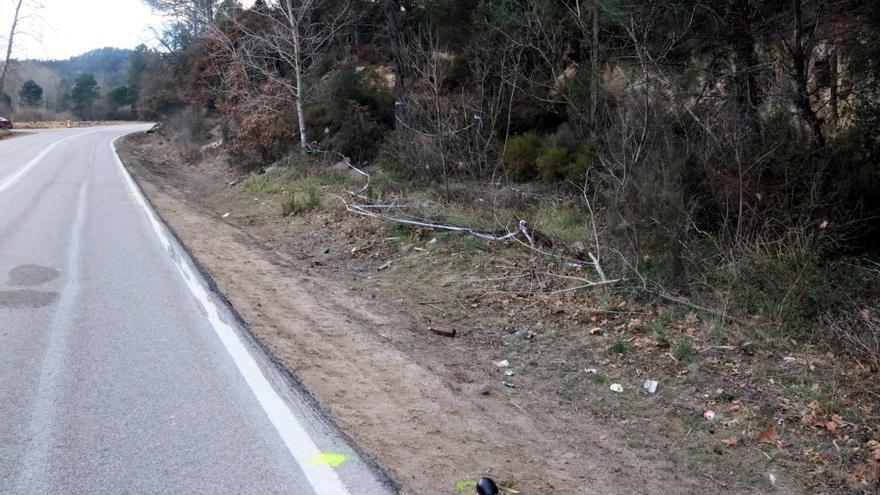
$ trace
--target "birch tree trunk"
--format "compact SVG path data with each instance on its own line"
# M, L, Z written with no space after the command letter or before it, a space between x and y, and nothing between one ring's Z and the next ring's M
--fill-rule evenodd
M302 59L301 53L300 26L300 19L294 15L292 0L286 0L286 7L290 25L294 55L293 65L295 74L295 85L294 96L298 122L301 150L305 151L308 147L307 134L307 130L303 107Z
M598 57L599 7L599 0L593 0L591 13L592 21L591 60L591 99L590 118L591 134L594 138L597 133L597 119L599 96L599 64Z

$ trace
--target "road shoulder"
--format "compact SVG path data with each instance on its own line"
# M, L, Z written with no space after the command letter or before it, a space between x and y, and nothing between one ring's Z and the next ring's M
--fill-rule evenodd
M224 220L223 213L203 202L197 175L171 169L151 158L157 151L143 148L137 137L120 143L121 157L150 200L241 315L256 338L302 383L328 416L389 474L405 493L453 493L458 482L488 474L523 493L706 493L706 481L691 480L655 459L646 459L631 452L589 414L576 414L562 407L556 415L545 394L506 391L484 368L491 356L478 356L466 341L436 336L427 331L425 323L409 315L405 307L387 299L371 283L368 276L359 277L359 285L269 247L273 243L259 230ZM200 180L222 183L224 178L199 176ZM737 489L728 487L725 493L738 493Z

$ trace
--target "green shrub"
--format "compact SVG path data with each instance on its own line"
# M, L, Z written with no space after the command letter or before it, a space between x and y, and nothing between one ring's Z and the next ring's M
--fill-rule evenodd
M519 182L524 182L532 179L537 175L536 161L541 151L542 141L540 137L534 132L527 132L527 133L512 137L508 142L506 150L503 157L503 166L510 179Z
M610 352L614 354L627 354L629 350L629 347L626 341L621 338L616 338L613 342L610 348Z
M291 193L289 197L282 202L282 215L286 217L289 216L295 216L317 209L320 205L320 197L318 193L315 189L309 189L303 198L295 193Z
M335 150L347 156L358 163L366 163L374 158L385 136L386 131L392 128L394 123L393 98L381 85L378 75L370 71L357 71L352 67L343 67L327 76L315 101L305 109L307 120L312 128L311 139L317 140L321 147Z
M568 150L562 147L553 145L547 145L542 148L538 157L536 158L535 163L540 176L545 181L550 182L558 180L564 177L566 168L570 162L568 159Z
M690 362L696 354L696 349L690 339L686 338L682 338L676 342L671 352L677 361L685 363Z
M565 166L563 174L566 181L579 185L583 185L588 170L595 167L598 161L598 156L595 142L591 141L587 141L581 147L570 162Z

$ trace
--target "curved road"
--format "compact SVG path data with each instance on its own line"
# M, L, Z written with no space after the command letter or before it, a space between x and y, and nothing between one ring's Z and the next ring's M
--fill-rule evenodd
M0 494L86 493L385 494L396 493L384 476L370 465L271 362L239 324L221 298L212 291L196 266L147 204L112 150L113 139L147 126L122 126L97 128L48 130L0 141Z

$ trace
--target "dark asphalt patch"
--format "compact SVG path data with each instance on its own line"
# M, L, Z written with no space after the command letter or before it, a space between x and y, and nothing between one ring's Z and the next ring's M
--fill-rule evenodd
M0 309L32 309L44 307L54 303L59 299L59 292L46 292L30 290L11 290L9 291L0 291Z
M36 265L23 265L12 269L9 273L9 285L18 286L35 286L47 283L58 278L60 272L52 268Z

